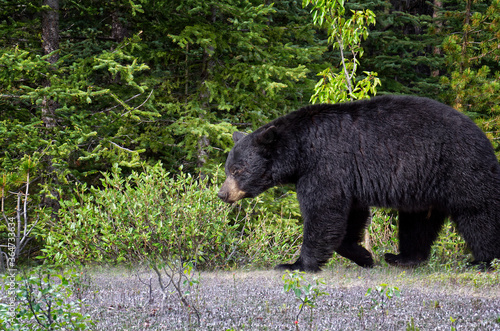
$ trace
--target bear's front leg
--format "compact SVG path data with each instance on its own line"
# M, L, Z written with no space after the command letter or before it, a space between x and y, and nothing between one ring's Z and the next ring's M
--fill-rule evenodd
M361 206L353 206L350 211L347 223L346 233L340 246L336 250L337 253L344 257L349 259L359 265L359 266L368 268L373 266L374 262L370 252L360 245L365 233L366 227L370 219L370 214L369 207Z
M292 264L280 264L275 268L279 270L296 270L312 272L317 272L321 270L321 266L325 264L332 256L334 251L340 246L346 232L349 209L350 203L346 199L331 197L327 199L325 195L321 196L316 196L315 192L306 195L302 194L297 190L302 215L304 220L303 233L303 243L301 249L300 255L296 262Z
M289 270L291 271L296 270L310 272L317 272L321 271L320 265L318 264L310 264L307 266L303 263L301 257L299 257L297 261L295 263L291 264L280 264L275 267L275 270Z

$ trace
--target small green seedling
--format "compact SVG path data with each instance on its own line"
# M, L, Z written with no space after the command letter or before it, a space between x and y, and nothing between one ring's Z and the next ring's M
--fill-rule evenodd
M383 311L388 300L390 300L394 297L400 297L400 291L398 287L392 287L384 283L379 285L374 288L369 288L366 293L366 297L370 295L373 303L374 304L372 308L380 307ZM385 315L383 313L382 322L384 322Z
M298 312L295 320L295 324L298 330L299 317L305 306L309 307L311 312L310 319L310 329L312 329L313 314L313 310L316 306L317 299L321 296L329 295L329 293L322 291L320 287L325 284L324 278L313 278L313 283L307 282L304 278L305 273L296 270L292 272L288 271L282 278L284 282L284 289L286 292L293 291L297 299L301 302L299 306L299 312Z

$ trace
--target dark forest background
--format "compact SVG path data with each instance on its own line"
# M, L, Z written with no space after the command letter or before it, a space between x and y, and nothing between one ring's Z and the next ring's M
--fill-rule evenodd
M76 185L104 187L100 179L114 167L119 167L121 177L159 162L170 174L187 173L211 177L223 161L232 144L231 135L234 130L250 131L272 119L308 104L319 78L317 74L328 68L339 73L340 53L328 43L327 32L313 25L310 8L303 8L301 1L211 0L67 0L19 1L0 0L0 183L4 216L15 215L17 201L29 201L32 222L41 212L54 222L44 221L45 232L59 225L61 202L74 199ZM430 97L450 105L472 117L491 140L496 151L500 153L500 2L496 0L405 0L358 0L346 2L346 16L350 15L350 9L371 9L376 15L376 25L369 25L369 36L362 44L364 51L357 72L376 72L381 83L376 94L406 94ZM29 196L16 201L17 192L29 192Z

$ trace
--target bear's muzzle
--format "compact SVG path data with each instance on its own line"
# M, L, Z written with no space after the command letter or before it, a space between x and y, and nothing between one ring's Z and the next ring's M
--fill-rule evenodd
M244 198L247 193L239 188L237 181L235 180L233 176L228 176L219 191L217 195L220 199L227 203L233 203Z

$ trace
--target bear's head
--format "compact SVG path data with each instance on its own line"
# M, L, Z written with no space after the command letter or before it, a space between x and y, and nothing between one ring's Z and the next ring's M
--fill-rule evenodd
M232 203L247 197L254 197L275 185L272 174L272 153L277 137L277 130L275 126L263 127L252 133L247 135L240 132L233 133L233 139L235 144L228 156L225 166L226 179L217 195L221 199L225 202Z

